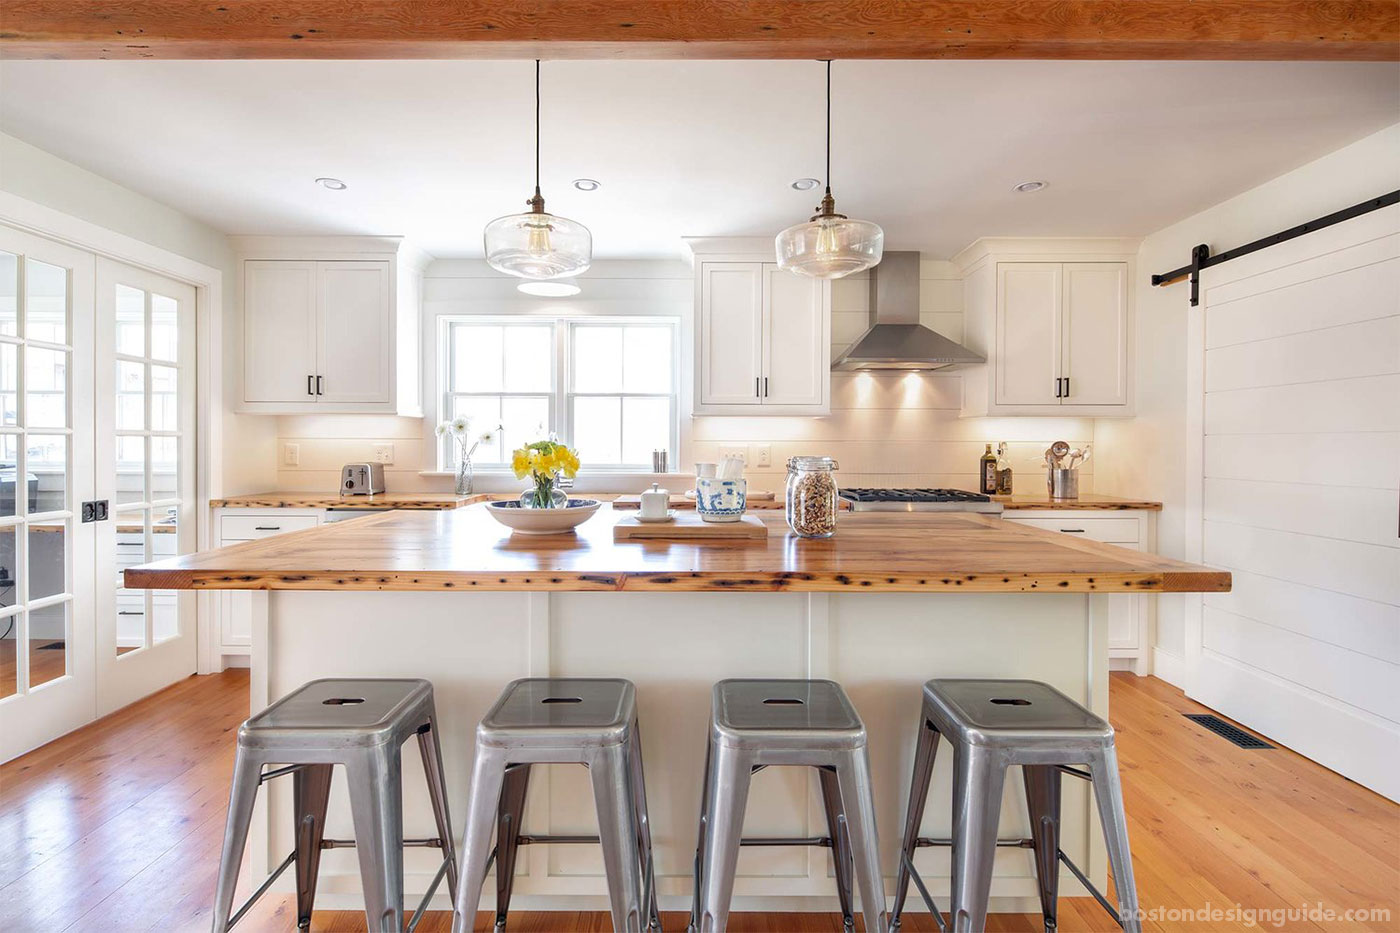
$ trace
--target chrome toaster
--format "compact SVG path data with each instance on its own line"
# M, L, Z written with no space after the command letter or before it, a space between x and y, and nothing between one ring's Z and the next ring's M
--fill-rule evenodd
M342 467L340 495L367 495L385 492L383 463L352 463Z

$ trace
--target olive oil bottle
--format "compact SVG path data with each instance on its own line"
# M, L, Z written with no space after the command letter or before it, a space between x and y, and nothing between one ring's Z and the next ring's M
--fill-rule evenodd
M996 490L997 459L992 450L992 446L989 442L985 448L985 452L980 461L980 492L987 495L994 494Z

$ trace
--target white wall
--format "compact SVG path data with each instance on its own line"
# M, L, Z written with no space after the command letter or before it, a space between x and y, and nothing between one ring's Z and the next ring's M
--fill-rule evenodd
M235 372L229 364L237 357L227 351L241 340L233 289L234 260L226 235L182 213L8 135L0 134L0 190L89 222L221 270L224 274L223 330L213 349L225 362L225 399L233 398ZM224 494L265 490L273 480L275 436L272 420L237 416L226 410L223 417L223 456L216 466Z
M1158 524L1158 550L1166 556L1185 557L1187 349L1188 284L1153 288L1149 276L1188 264L1192 247L1201 242L1220 252L1400 187L1400 124L1362 140L1147 237L1139 250L1137 293L1137 418L1129 420L1100 420L1095 427L1096 448L1110 453L1100 461L1095 487L1099 492L1159 499L1165 504ZM1180 684L1185 650L1184 595L1159 596L1156 674Z
M841 462L840 482L846 485L936 485L975 489L978 461L987 442L1008 440L1021 489L1036 489L1044 480L1036 466L1049 442L1061 438L1078 447L1093 437L1091 419L960 419L962 376L954 372L901 374L833 373L831 417L704 417L683 420L680 460L672 469L683 470L697 460L716 460L723 448L743 447L753 464L758 444L770 444L771 466L747 471L753 489L782 490L785 459L796 454L828 454ZM433 319L440 314L576 310L610 313L674 314L682 318L683 359L688 366L694 279L688 263L659 261L599 261L579 280L584 292L575 299L551 300L520 295L513 284L478 260L438 260L429 267L424 284L424 329L427 363L432 366ZM334 490L342 463L370 459L374 442L394 443L396 462L386 469L386 485L393 491L450 490L450 478L419 475L434 468L433 450L418 420L385 416L303 416L278 418L279 445L297 444L300 463L298 467L278 466L278 490ZM925 261L922 265L922 322L955 339L962 339L962 282L951 262ZM868 314L868 280L864 275L833 282L833 357L865 330ZM1085 465L1084 488L1091 491L1093 462ZM688 371L682 373L683 398L692 382ZM430 384L425 398L436 397Z

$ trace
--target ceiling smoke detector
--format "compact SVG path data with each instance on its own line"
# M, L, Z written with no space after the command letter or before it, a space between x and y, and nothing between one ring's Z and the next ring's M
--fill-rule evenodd
M335 191L341 191L347 189L348 185L340 179L329 177L317 177L315 182L327 189Z
M588 192L596 191L601 187L601 183L595 179L585 178L574 179L572 185L578 190Z
M1040 191L1048 187L1048 182L1042 181L1029 181L1015 185L1013 190L1018 193L1028 193Z

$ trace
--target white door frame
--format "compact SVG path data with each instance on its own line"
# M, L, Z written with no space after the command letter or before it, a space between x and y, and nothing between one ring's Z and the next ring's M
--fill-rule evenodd
M196 288L196 539L200 551L214 545L209 499L223 495L224 487L221 460L224 397L223 360L215 348L222 344L224 290L224 271L5 191L0 191L0 218L11 226L182 281ZM197 601L197 673L215 673L222 669L219 634L214 629L213 593L199 593Z

